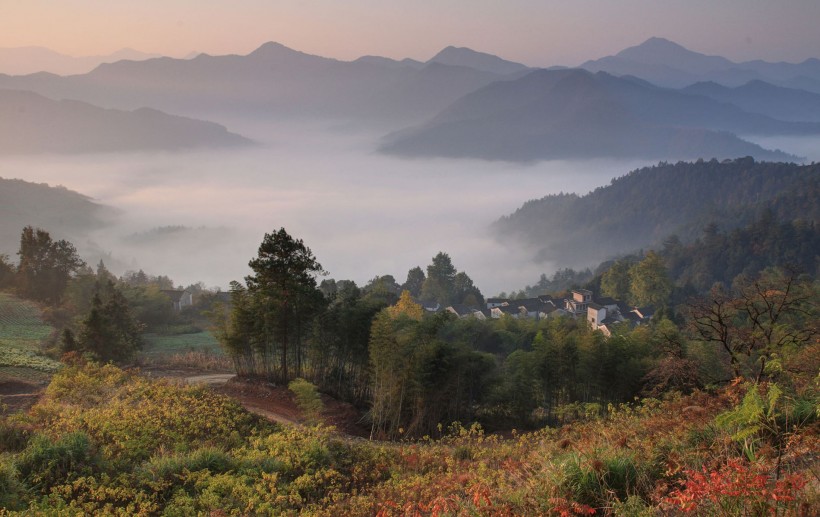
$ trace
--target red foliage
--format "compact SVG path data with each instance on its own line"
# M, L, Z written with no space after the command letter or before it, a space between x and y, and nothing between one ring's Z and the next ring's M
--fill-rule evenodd
M596 514L596 510L590 506L562 498L556 498L550 498L549 501L552 506L551 513L556 513L561 517L570 517L578 515L592 515Z
M803 489L807 483L800 474L793 474L772 484L762 465L748 463L738 459L730 459L720 470L708 471L704 468L701 472L690 470L685 470L686 479L682 483L682 487L674 489L665 501L687 513L709 506L724 506L726 499L732 499L743 505L748 505L760 509L775 507L780 503L787 503L795 500L795 495Z

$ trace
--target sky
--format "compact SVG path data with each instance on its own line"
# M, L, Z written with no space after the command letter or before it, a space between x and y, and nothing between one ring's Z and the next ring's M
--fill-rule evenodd
M417 0L139 0L0 0L0 48L42 46L73 56L108 54L126 47L145 52L181 57L193 52L246 54L270 40L304 52L346 60L369 54L426 60L448 45L465 46L533 66L572 65L611 54L655 36L664 37L701 53L720 55L736 61L759 59L796 62L820 55L820 32L815 27L820 18L820 2L816 0Z

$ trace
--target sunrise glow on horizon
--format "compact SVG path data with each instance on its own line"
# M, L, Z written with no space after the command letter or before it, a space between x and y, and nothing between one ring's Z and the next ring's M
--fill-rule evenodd
M275 41L300 51L346 60L370 54L425 60L447 45L465 46L533 66L570 65L608 55L657 35L699 52L720 55L736 61L755 59L797 62L813 57L820 45L820 33L814 28L820 16L820 2L809 0L758 2L751 8L746 0L708 1L581 0L573 2L518 0L503 3L489 0L438 2L427 0L409 3L358 0L346 2L320 0L311 2L247 0L231 2L180 0L172 2L99 2L88 0L61 2L38 0L6 2L0 9L0 48L40 46L73 56L108 54L127 47L150 53L181 57L197 51L213 54L247 54L266 41Z

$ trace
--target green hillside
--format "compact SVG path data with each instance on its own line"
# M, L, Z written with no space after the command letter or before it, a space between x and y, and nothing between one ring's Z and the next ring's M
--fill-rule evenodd
M513 213L498 220L492 228L496 236L513 246L523 244L536 249L537 259L575 266L593 266L612 256L656 245L674 233L684 242L692 241L711 223L716 223L721 230L730 230L747 225L768 209L778 221L799 220L810 223L820 220L816 199L820 188L820 163L802 166L792 163L756 162L749 157L730 161L710 161L663 163L633 171L585 195L560 194L529 201Z

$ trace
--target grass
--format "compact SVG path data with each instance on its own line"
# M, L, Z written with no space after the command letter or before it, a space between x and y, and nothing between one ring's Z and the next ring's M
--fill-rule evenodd
M145 343L143 354L149 357L166 355L183 354L189 352L203 352L218 355L223 355L223 352L218 342L210 332L205 331L190 334L168 335L148 334L144 335Z
M51 334L54 329L43 321L40 309L33 303L16 297L8 293L0 293L0 367L12 367L6 371L6 375L19 374L19 379L37 375L28 370L51 373L60 368L60 363L40 354L40 343Z
M145 347L139 356L144 365L178 368L193 368L210 371L233 371L233 364L229 357L225 354L215 337L209 331L201 331L197 333L169 335L148 334L144 335Z

